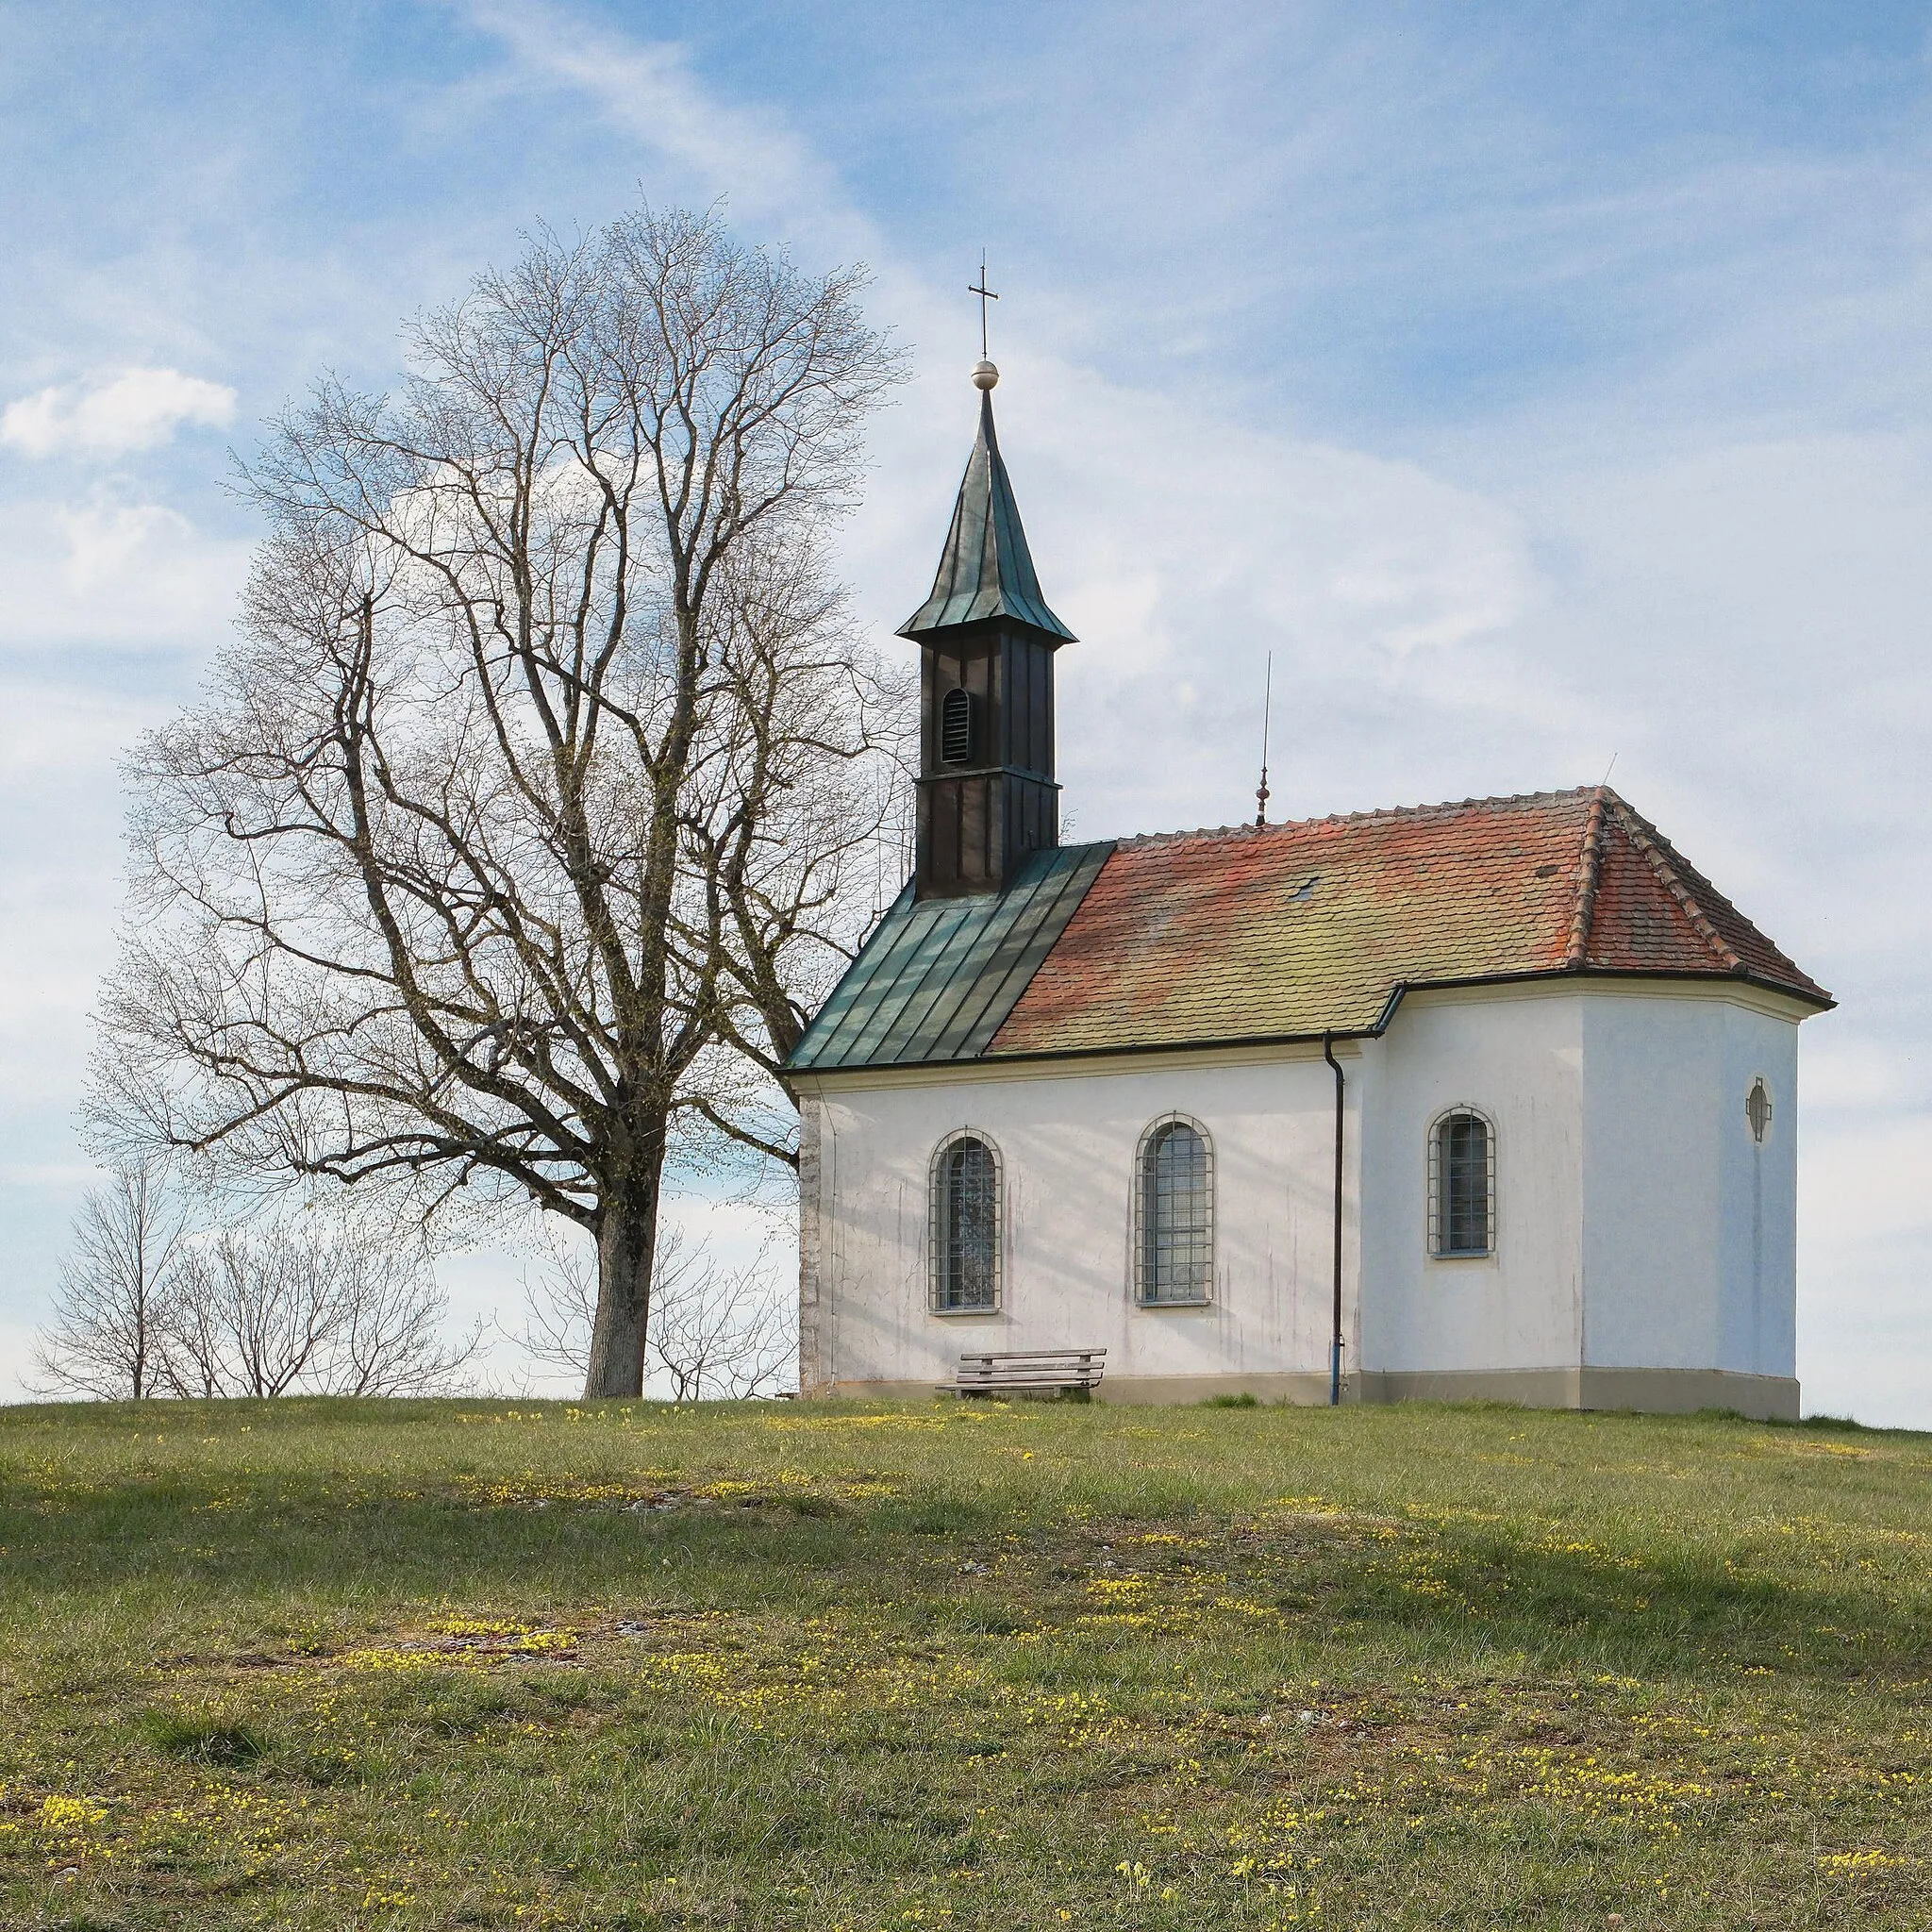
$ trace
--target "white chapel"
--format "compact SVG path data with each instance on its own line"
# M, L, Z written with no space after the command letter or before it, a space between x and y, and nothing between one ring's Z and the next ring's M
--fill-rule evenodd
M1055 661L1073 637L1043 600L993 429L991 364L979 365L980 421L931 595L900 632L922 651L916 869L795 1049L787 1072L801 1110L801 1389L806 1394L922 1395L951 1382L961 1356L1104 1349L1100 1400L1180 1403L1224 1394L1312 1402L1492 1398L1542 1406L1797 1416L1794 1350L1798 1026L1833 1001L1607 786L1062 847L1055 776Z

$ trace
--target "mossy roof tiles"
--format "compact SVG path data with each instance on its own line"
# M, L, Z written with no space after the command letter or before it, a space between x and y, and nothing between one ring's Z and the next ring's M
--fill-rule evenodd
M1615 792L1599 788L1287 824L1163 836L1047 855L998 898L895 906L792 1059L798 1069L1113 1052L1379 1031L1406 989L1577 973L1744 979L1823 1008L1832 1000ZM923 1015L937 1009L972 1013L974 1024L937 1029ZM1041 900L1051 858L1060 862L1059 889Z

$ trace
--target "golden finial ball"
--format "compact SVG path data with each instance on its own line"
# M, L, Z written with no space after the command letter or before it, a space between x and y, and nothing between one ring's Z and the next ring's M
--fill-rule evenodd
M982 359L974 365L971 378L974 386L983 391L990 391L999 381L999 373L996 366L990 359Z

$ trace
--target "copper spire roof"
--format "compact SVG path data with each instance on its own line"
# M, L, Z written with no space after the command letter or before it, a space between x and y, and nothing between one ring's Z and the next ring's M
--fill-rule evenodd
M1041 855L1054 874L974 902L950 902L944 921L906 896L891 909L792 1057L797 1071L1118 1052L1383 1031L1408 990L1579 975L1745 982L1822 1008L1834 1002L1614 791L1596 788L1291 823L1162 836ZM932 1027L925 1015L971 1014L972 1024Z
M897 632L911 640L947 627L1002 616L1018 620L1070 642L1074 637L1049 608L1042 596L1007 472L998 448L990 392L982 391L978 431L965 472L931 594L918 611Z

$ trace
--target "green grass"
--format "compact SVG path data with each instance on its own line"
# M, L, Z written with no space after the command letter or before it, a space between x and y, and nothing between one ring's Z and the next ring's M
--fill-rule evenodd
M1091 1405L564 1407L475 1402L72 1407L0 1411L0 1924L9 1927L1579 1927L1922 1926L1931 1921L1932 1438L1862 1430L1460 1408L1143 1410Z

